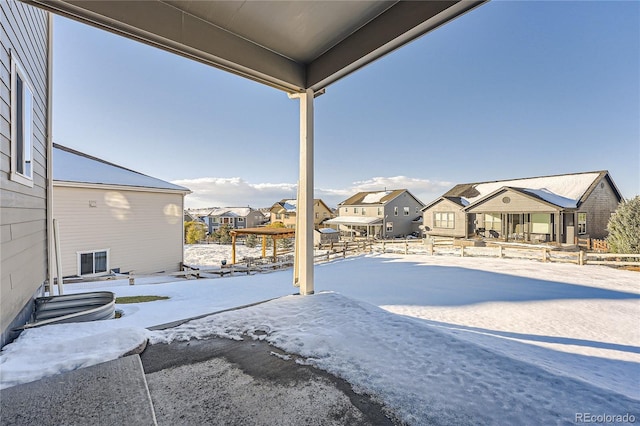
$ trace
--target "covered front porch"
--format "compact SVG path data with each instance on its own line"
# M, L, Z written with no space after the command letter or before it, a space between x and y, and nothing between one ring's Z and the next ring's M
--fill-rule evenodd
M375 217L347 216L340 216L323 222L328 226L339 231L341 236L353 238L356 237L381 237L383 234L383 219Z
M573 212L555 211L551 212L479 212L469 213L468 222L469 226L468 237L476 236L484 238L495 238L507 241L517 241L537 243L545 242L564 243L572 243L575 235L575 216Z

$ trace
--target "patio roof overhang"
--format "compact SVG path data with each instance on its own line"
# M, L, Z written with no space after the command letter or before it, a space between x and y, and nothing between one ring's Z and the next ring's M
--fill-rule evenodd
M453 1L389 1L371 0L349 1L248 1L120 0L22 0L25 2L47 10L199 61L291 93L300 92L309 89L317 92L352 72L482 4L485 0Z
M334 225L343 225L362 226L383 225L383 218L360 216L339 216L335 218L331 219L324 222L325 224Z

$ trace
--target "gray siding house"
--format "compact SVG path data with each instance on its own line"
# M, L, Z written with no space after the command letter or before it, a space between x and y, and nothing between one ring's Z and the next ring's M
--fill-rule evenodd
M186 213L203 222L207 227L207 232L212 233L216 231L223 225L228 225L233 229L240 229L256 227L265 224L265 217L263 213L250 207L225 207L221 208L212 208L187 210Z
M407 236L418 231L418 227L421 223L421 210L425 205L406 189L390 190L366 192L361 192L338 204L338 217L325 222L326 225L337 228L342 234L350 236L373 236L377 238L394 238Z
M0 240L2 246L0 265L0 347L16 337L12 329L25 323L31 315L34 297L43 295L45 282L48 275L49 253L50 217L47 213L50 199L51 103L51 31L52 19L49 13L13 0L2 0L0 4L0 215Z
M607 236L606 226L611 215L623 198L607 171L589 172L457 185L442 196L423 208L424 230L427 235L436 236L466 237L475 236L537 242L574 243L575 237L603 239Z

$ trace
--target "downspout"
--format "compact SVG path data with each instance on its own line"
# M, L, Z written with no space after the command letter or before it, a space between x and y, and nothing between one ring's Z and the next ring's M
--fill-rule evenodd
M53 78L53 14L47 11L48 22L47 63L47 115L46 119L47 131L47 157L46 161L47 173L46 222L47 220L47 266L49 289L49 294L53 296L54 268L54 249L53 245L54 241L53 232L53 169L52 162L53 158L52 115L52 102L53 92L52 88Z

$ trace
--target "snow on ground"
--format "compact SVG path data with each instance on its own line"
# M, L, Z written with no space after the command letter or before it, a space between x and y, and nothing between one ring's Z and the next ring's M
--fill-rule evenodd
M171 300L116 306L125 312L122 319L92 323L55 325L28 330L0 353L0 388L112 359L128 351L147 336L154 342L214 335L261 338L295 356L296 362L310 363L346 379L359 391L371 393L409 424L468 422L534 424L575 422L575 414L584 412L613 415L630 413L640 420L640 289L638 273L591 265L583 266L520 260L417 255L371 255L332 262L315 267L316 295L306 297L292 296L292 270L250 276L158 283L158 279L137 279L133 287L126 280L66 285L66 293L97 289L114 291L118 297L137 294L170 296ZM273 298L270 302L199 319L165 331L149 332L146 327ZM186 254L185 263L199 264Z
M221 266L222 259L231 262L232 252L232 245L206 244L194 244L192 245L185 245L184 263L190 266L198 267L213 266ZM256 258L261 257L262 249L260 244L253 248L250 248L244 245L237 244L236 249L236 258L239 260L245 257L249 257ZM269 249L267 254L271 255L272 249Z

